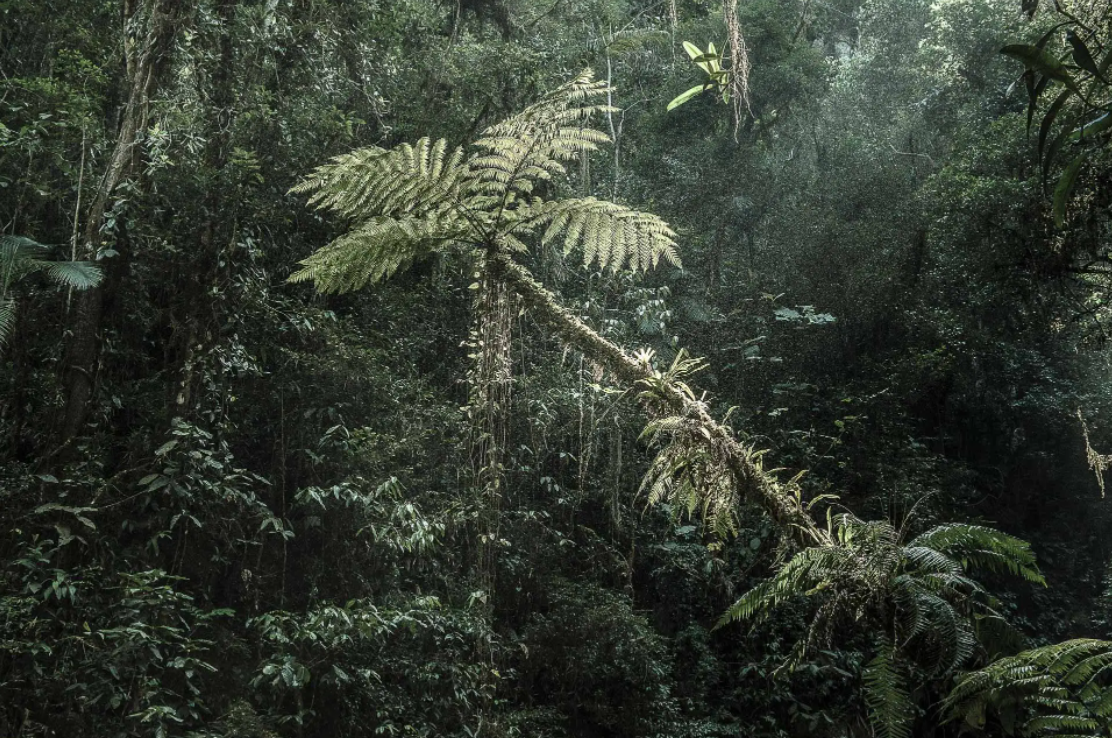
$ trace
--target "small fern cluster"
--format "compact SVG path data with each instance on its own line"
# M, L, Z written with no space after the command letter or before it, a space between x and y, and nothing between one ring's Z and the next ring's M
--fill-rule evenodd
M800 657L813 644L829 642L838 623L865 622L872 625L877 638L875 658L865 667L864 680L866 699L877 734L889 738L908 738L913 711L907 686L912 671L924 679L936 679L952 674L970 660L979 645L1007 625L996 610L998 602L966 572L975 568L1011 572L1030 582L1044 583L1027 542L982 526L954 524L937 527L905 543L900 532L887 522L861 521L848 514L828 517L828 544L804 549L796 555L771 578L745 593L722 617L719 626L737 620L763 620L781 605L808 596L818 601L806 639L797 650Z
M1107 736L1112 734L1112 642L1089 639L1078 639L1033 649L996 661L985 668L963 676L945 702L951 718L961 718L974 727L984 727L989 709L994 712L1006 734L1027 738L1037 736Z
M437 252L459 247L511 252L527 251L526 241L561 245L565 253L581 249L584 264L613 269L649 270L663 260L679 265L673 231L657 216L589 197L551 200L536 195L541 184L566 175L566 163L610 140L607 135L589 126L591 117L610 108L593 102L607 91L588 70L518 114L487 129L473 145L473 154L427 138L389 150L370 146L338 157L318 168L290 192L310 194L309 203L346 218L351 224L347 232L300 263L302 268L291 276L291 281L312 280L322 292L345 292L385 279L412 262Z

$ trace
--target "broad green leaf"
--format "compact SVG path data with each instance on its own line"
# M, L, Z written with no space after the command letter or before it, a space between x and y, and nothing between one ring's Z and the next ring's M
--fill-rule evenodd
M1052 103L1041 121L1038 143L1038 159L1042 163L1046 140L1056 118L1064 104L1072 93L1068 88L1058 95Z
M1071 29L1066 34L1066 38L1072 48L1072 57L1077 66L1098 78L1103 80L1103 76L1098 68L1096 63L1090 51L1082 39Z
M1112 113L1105 113L1085 123L1070 134L1070 140L1079 140L1087 136L1096 136L1112 128Z
M702 84L693 87L682 93L669 102L667 106L667 110L670 111L679 106L684 104L699 94L703 92L706 86Z
M1037 83L1035 80L1035 73L1031 70L1027 70L1024 75L1024 79L1028 92L1029 100L1027 118L1027 130L1029 134L1032 124L1034 115L1036 111L1039 98L1049 82L1049 78L1045 76L1039 77Z

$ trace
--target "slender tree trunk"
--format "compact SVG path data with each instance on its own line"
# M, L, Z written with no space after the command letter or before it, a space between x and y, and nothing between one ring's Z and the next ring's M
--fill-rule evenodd
M148 124L150 98L158 89L168 63L172 44L185 12L186 0L123 0L123 24L125 32L125 54L128 88L128 97L121 118L115 144L97 192L86 215L82 258L95 259L102 245L105 220L117 188L131 175L136 166L139 143ZM61 431L62 443L67 443L79 434L84 424L95 387L95 378L105 297L115 283L110 267L102 284L76 294L71 331L67 339L64 380L65 406ZM132 31L139 24L143 31Z
M237 211L220 176L228 164L231 146L231 130L235 120L235 49L233 41L234 24L240 0L217 0L216 11L220 23L217 41L216 63L211 70L206 115L206 141L204 164L211 181L203 201L204 220L200 232L196 263L190 267L192 279L185 292L186 329L182 363L173 402L175 415L187 416L194 411L199 401L193 392L195 376L212 347L213 335L218 333L221 316L217 315L212 296L214 289L227 275L231 259L222 257L233 244L237 223Z
M665 384L664 408L648 407L651 414L666 412L696 421L704 430L708 441L726 449L729 469L741 494L755 502L784 530L798 534L809 543L821 542L824 536L788 488L763 470L751 452L738 442L731 430L711 417L704 402L693 399L673 385ZM635 386L653 379L655 374L648 365L629 356L617 345L603 337L558 303L555 296L534 279L528 271L502 253L491 258L492 271L518 295L537 321L555 333L561 340L610 372L624 384Z

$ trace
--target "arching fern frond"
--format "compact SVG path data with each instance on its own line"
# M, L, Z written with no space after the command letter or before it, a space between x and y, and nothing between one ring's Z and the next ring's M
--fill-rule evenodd
M463 149L457 148L449 154L446 141L423 138L413 145L404 144L389 150L373 147L364 148L333 158L291 189L291 193L312 193L308 202L320 209L330 210L348 218L359 220L371 216L400 217L406 215L422 215L433 210L441 210L459 203L460 185L469 171L463 163Z
M1016 722L1019 736L1108 735L1112 730L1112 642L1092 639L1077 639L1029 650L994 662L985 668L963 676L944 702L951 719L961 718L978 728L984 721L987 710L992 709L1009 722Z
M585 267L597 262L600 268L620 269L627 266L633 271L647 271L656 267L662 258L676 266L681 265L675 246L675 233L663 220L652 214L639 212L617 204L592 198L579 198L550 202L536 201L516 212L519 219L511 229L530 232L544 228L540 243L545 246L562 240L564 254L581 247Z
M934 549L960 561L968 568L982 567L994 571L1005 571L1031 582L1045 585L1045 580L1035 564L1035 556L1026 541L983 526L964 524L948 524L937 527L918 536L910 542L908 546Z
M909 738L911 731L911 720L913 712L900 660L892 643L883 637L878 644L875 657L865 666L862 674L865 700L876 735L880 738Z
M604 82L595 81L590 70L586 70L578 76L519 113L486 129L474 145L481 153L470 161L471 175L467 187L470 192L497 195L505 205L515 196L526 196L533 192L535 183L567 172L563 164L610 141L609 136L588 126L591 116L613 109L593 101L605 95L607 87Z
M817 595L831 588L833 584L851 574L856 566L852 553L844 547L832 546L809 547L796 555L770 579L758 585L741 596L720 618L716 627L743 620L763 621L779 606L796 597Z
M326 293L339 293L354 290L388 277L404 266L422 257L443 249L466 237L469 229L450 213L434 212L422 217L408 217L397 219L379 216L370 219L300 262L302 267L289 278L292 282L312 280L320 291Z

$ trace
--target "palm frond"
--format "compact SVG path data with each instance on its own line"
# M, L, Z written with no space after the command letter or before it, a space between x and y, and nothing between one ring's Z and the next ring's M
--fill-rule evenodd
M80 261L60 261L56 262L38 262L37 266L43 270L52 281L60 285L77 289L88 289L99 285L103 278L102 270L96 265L90 262Z
M0 288L6 288L24 276L41 268L43 261L50 251L49 247L26 237L5 235L0 237Z
M6 261L39 258L45 257L50 251L50 247L23 236L3 235L0 239L0 260Z
M2 348L6 343L14 329L16 316L16 306L15 301L10 298L4 298L0 300L0 348Z

